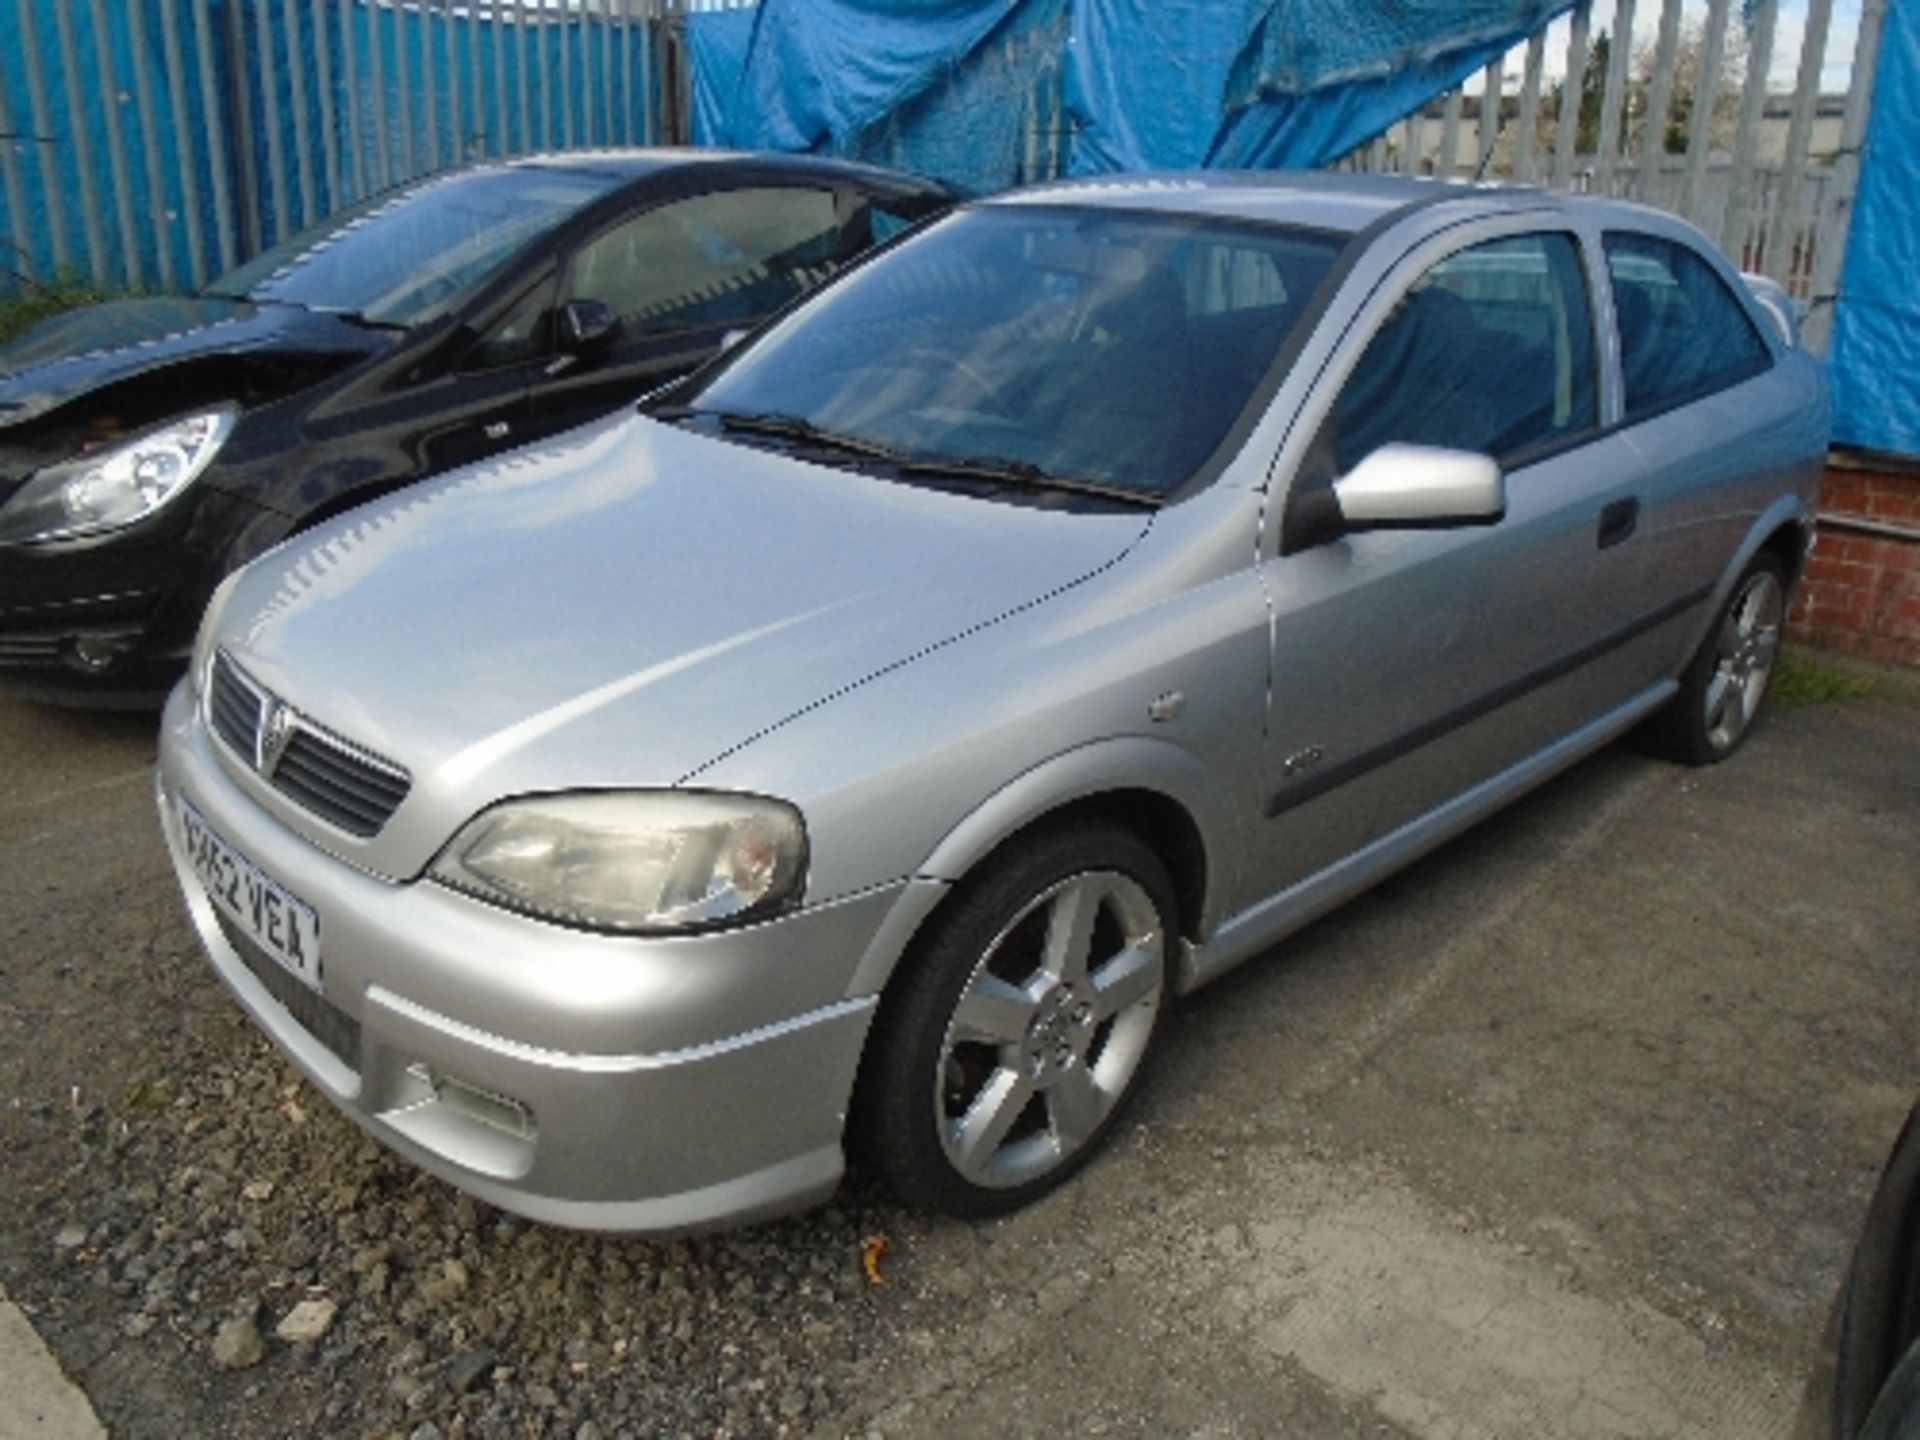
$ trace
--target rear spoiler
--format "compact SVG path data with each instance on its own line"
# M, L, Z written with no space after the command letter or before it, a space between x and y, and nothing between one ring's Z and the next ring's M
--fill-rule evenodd
M1741 277L1761 307L1768 315L1788 348L1797 348L1799 344L1799 326L1806 309L1805 303L1794 300L1782 284L1768 276L1752 272L1741 272Z

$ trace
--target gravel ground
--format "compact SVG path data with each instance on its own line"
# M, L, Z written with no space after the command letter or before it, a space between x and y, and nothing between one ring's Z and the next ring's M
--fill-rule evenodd
M1610 751L1386 888L1179 1008L1158 1073L1113 1151L1057 1196L1009 1221L972 1227L907 1215L856 1181L828 1208L740 1233L666 1244L584 1236L519 1222L414 1171L359 1135L298 1079L211 979L184 922L152 814L148 723L0 706L0 1277L118 1436L687 1437L838 1435L1750 1436L1782 1433L1874 1171L1920 1077L1920 916L1920 703L1898 696L1782 711L1736 764L1695 776Z
M44 1247L33 1292L43 1305L91 1318L110 1310L133 1365L152 1368L184 1415L112 1414L115 1433L208 1434L203 1416L226 1416L226 1434L275 1433L249 1402L269 1400L288 1434L455 1436L779 1435L803 1432L832 1406L823 1366L854 1363L874 1321L862 1259L879 1217L856 1199L783 1226L667 1246L598 1239L525 1224L408 1169L323 1106L262 1041L207 1004L189 956L155 956L176 978L152 997L180 1018L165 1055L172 1078L141 1077L112 1095L33 1105L24 1144L46 1186L15 1197Z
M7 713L10 772L0 784L10 881L0 920L0 1102L5 1108L0 1256L9 1290L88 1386L115 1435L671 1436L803 1434L833 1403L828 1376L855 1370L876 1326L864 1254L888 1217L857 1190L810 1216L737 1234L666 1245L598 1238L527 1224L463 1196L388 1155L312 1093L213 982L185 923L152 816L150 722L19 709Z

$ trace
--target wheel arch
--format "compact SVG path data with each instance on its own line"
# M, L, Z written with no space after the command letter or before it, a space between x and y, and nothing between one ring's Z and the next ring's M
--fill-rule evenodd
M1029 769L986 798L947 832L917 868L907 897L859 965L849 987L849 995L879 994L919 937L936 920L953 887L1018 836L1080 816L1098 816L1126 827L1155 852L1173 881L1182 935L1196 940L1211 927L1211 906L1220 891L1226 809L1206 771L1190 752L1170 742L1126 736L1079 747Z
M1705 640L1730 595L1756 556L1764 551L1776 555L1786 569L1788 597L1801 575L1812 544L1815 520L1813 508L1798 494L1781 495L1759 515L1715 583L1709 600L1700 607L1698 622L1679 668L1683 670Z
M1203 770L1188 752L1162 742L1140 740L1087 746L1030 770L991 796L948 832L915 874L859 966L849 994L879 996L844 1105L843 1143L851 1160L865 1168L880 1165L878 1108L886 1103L884 1027L900 1024L900 1012L913 987L900 984L933 940L963 881L1027 836L1089 819L1125 829L1160 860L1171 882L1179 932L1176 947L1203 934L1209 899L1218 877L1209 871L1210 855L1227 848L1216 829L1210 851L1206 819L1220 823L1219 805ZM1176 994L1177 979L1170 969L1165 996ZM1161 750L1182 757L1173 762Z
M1815 520L1813 508L1799 494L1781 495L1757 517L1716 587L1716 600L1723 602L1754 557L1764 550L1776 554L1785 568L1790 583L1797 580L1813 538Z
M1809 512L1784 519L1771 530L1755 549L1754 554L1764 550L1774 554L1781 562L1785 570L1788 591L1792 591L1800 579L1813 545L1815 530L1813 513Z

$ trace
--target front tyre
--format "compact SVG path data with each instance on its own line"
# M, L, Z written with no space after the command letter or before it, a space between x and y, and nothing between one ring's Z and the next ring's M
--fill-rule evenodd
M1172 885L1156 855L1130 831L1103 821L1085 821L1017 838L962 883L904 966L882 1007L863 1083L863 1122L874 1165L903 1201L967 1218L1006 1213L1056 1186L1087 1159L1136 1087L1167 1001L1177 924Z
M1737 750L1753 727L1777 662L1787 607L1786 573L1780 558L1764 550L1749 563L1705 642L1682 676L1680 689L1671 703L1647 726L1646 739L1656 752L1685 764L1702 766L1721 762Z

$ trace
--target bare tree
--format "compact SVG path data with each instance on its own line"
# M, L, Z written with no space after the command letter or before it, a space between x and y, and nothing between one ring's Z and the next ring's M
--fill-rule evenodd
M1550 88L1540 124L1543 148L1552 151L1562 113L1577 114L1575 153L1593 154L1601 131L1612 36L1602 30L1593 36L1579 86L1577 111L1572 113L1564 78ZM1698 19L1684 22L1679 36L1674 76L1663 141L1667 153L1683 153L1687 148L1702 86L1701 73L1705 47L1704 23ZM1740 89L1746 63L1747 38L1743 27L1736 22L1726 27L1708 139L1709 149L1728 149L1732 145L1740 108ZM1657 60L1657 41L1646 40L1636 46L1626 86L1617 102L1622 108L1620 131L1624 153L1637 153L1643 145Z
M1593 36L1587 56L1585 69L1579 80L1575 153L1590 154L1596 148L1600 125L1605 79L1609 63L1611 36L1603 29ZM1550 153L1557 142L1558 127L1569 108L1567 79L1563 77L1553 83L1548 93L1551 104L1551 119L1547 115L1544 105L1541 123L1542 145Z
M1665 125L1664 148L1667 153L1683 153L1687 149L1704 85L1702 73L1705 46L1704 21L1697 19L1684 22L1679 36L1671 101ZM1709 149L1731 149L1737 125L1748 45L1745 27L1735 22L1727 27L1721 55L1707 142ZM1643 142L1653 76L1657 63L1657 46L1648 40L1635 48L1627 112L1627 130L1632 148L1637 150Z

